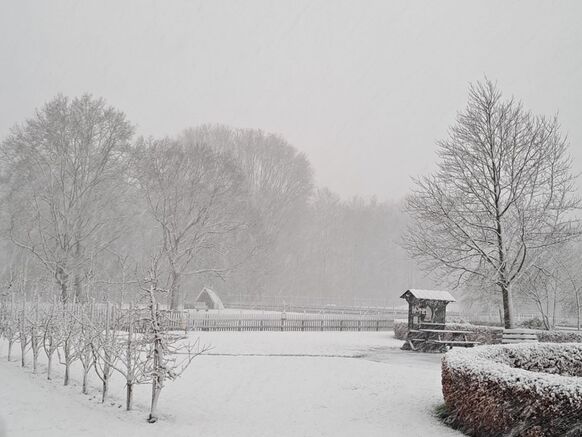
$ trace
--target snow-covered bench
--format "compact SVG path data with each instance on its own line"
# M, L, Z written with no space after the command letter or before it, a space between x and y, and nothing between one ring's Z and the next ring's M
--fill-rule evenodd
M537 335L534 331L527 329L513 328L511 329L506 329L503 331L502 342L503 344L518 343L537 343L538 339Z

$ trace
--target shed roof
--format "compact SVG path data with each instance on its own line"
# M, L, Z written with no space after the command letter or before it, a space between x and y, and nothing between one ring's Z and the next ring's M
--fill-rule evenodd
M197 298L196 302L203 301L204 296L208 296L213 303L215 307L214 309L224 309L224 305L219 297L214 291L209 288L204 287L200 293Z
M400 297L405 298L408 292L417 299L434 300L452 302L456 302L456 300L448 291L432 290L409 289Z

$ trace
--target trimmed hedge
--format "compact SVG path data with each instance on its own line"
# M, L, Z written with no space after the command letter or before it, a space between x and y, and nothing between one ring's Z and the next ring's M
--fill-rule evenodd
M582 332L576 331L550 331L540 330L536 332L539 342L564 343L582 343Z
M582 344L521 343L523 344L485 346L467 349L454 349L444 355L442 362L442 389L451 424L472 436L499 436L504 435L530 437L580 435L582 426Z

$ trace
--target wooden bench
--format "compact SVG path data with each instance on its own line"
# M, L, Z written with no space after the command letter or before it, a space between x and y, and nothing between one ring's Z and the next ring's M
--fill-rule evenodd
M480 344L480 342L476 341L471 341L451 340L428 340L427 343L433 344L437 344L447 346L454 347L452 346L467 347L473 347L478 344Z
M503 331L502 340L501 342L504 344L521 343L537 343L538 341L537 335L534 331L527 329L514 328L512 329L506 329Z

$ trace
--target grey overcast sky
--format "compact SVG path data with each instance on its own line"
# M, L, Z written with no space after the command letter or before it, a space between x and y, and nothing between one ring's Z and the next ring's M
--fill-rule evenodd
M538 113L558 113L564 130L569 135L577 172L582 169L582 1L335 1L248 1L0 1L0 136L4 137L12 125L32 115L33 110L58 93L73 96L88 92L123 110L143 135L172 135L199 123L222 123L239 127L251 127L279 133L311 159L319 185L327 186L345 197L357 194L396 201L410 189L410 177L431 171L435 161L435 141L444 137L457 112L465 105L468 83L486 77L496 80L506 94L513 94Z

